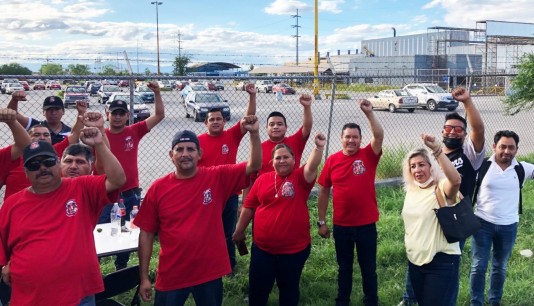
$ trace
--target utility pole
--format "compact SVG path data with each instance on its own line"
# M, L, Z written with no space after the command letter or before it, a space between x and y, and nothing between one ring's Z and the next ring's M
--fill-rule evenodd
M178 55L180 59L181 57L181 32L179 31L177 35L178 37Z
M298 67L299 63L299 28L302 26L299 26L299 18L301 17L298 13L298 8L296 11L296 15L291 15L291 17L296 19L296 24L291 26L293 27L291 28L296 28L296 35L293 35L291 36L296 38L296 64Z
M319 94L319 82L318 78L319 74L318 72L319 62L318 39L318 0L315 0L314 3L314 96L316 100L320 100L321 98Z
M156 12L157 38L157 59L158 77L161 73L160 72L160 57L159 38L159 16L158 7L163 4L163 2L153 1L155 2L151 2L151 4L156 6Z

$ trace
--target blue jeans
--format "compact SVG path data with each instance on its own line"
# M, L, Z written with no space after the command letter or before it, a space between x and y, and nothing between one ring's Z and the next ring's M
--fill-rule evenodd
M336 305L349 305L352 288L352 280L354 256L354 246L356 246L357 257L361 273L364 297L363 299L364 305L378 305L378 289L376 269L377 235L376 223L366 225L351 227L334 225L333 231L338 267L338 295L336 299Z
M403 294L403 301L414 304L417 303L417 302L410 278L409 269L407 266L406 275L405 286L405 290ZM459 291L459 276L457 279L453 280L454 282L454 290L453 292L451 301L450 306L455 306L457 302L457 299ZM466 241L464 240L460 240L459 242L460 249L462 252ZM458 269L460 269L460 265L458 265Z
M311 245L308 245L304 250L294 254L272 254L264 251L259 248L253 243L251 247L251 258L249 272L249 306L261 306L266 305L275 280L279 291L279 305L284 306L294 306L298 305L300 294L299 284L302 271L311 251Z
M78 306L96 306L95 295L91 295L86 297L81 300L79 305Z
M409 263L409 273L413 289L419 306L449 306L452 300L455 286L454 283L458 281L459 273L459 265L460 255L451 255L440 252L436 254L430 263L419 266Z
M125 218L128 222L130 219L130 213L135 205L140 206L141 200L141 190L139 189L138 191L134 192L127 196L119 195L123 200L124 204L126 208L126 213ZM115 265L117 269L125 268L129 260L130 252L124 252L116 255ZM113 202L112 204L106 205L103 209L98 221L98 224L107 223L111 223L110 216L111 210L113 206Z
M227 247L228 252L231 266L233 271L236 264L236 258L235 245L232 240L232 236L235 230L236 226L237 219L238 201L238 195L236 194L230 197L227 201L223 211L222 218Z
M512 251L516 239L518 223L507 225L498 225L491 223L479 218L482 227L473 235L472 242L472 261L470 277L471 305L484 305L485 278L491 250L493 245L492 260L492 264L490 278L490 287L488 291L488 303L493 304L500 303L502 297L504 284L506 276L507 263Z
M222 279L220 278L205 283L190 287L168 291L160 291L156 290L154 305L157 306L169 306L184 305L190 294L192 294L196 305L199 306L218 306L222 305L223 297L223 286Z

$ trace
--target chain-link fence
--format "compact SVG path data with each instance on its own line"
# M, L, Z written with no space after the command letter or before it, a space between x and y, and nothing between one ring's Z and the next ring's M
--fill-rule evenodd
M180 88L186 82L197 82L209 87L209 81L225 88L214 92L229 104L232 118L225 124L227 128L237 123L246 112L249 95L243 88L243 84L250 82L258 85L257 104L257 115L260 120L260 133L262 141L267 139L266 128L266 120L269 113L276 110L282 112L287 117L288 135L297 131L302 122L303 110L298 98L303 93L318 94L312 105L313 119L313 129L310 140L318 130L330 136L326 153L331 154L341 149L340 136L342 125L348 122L355 122L362 126L363 143L367 144L371 138L366 118L358 106L357 98L374 98L382 90L401 89L417 78L413 76L368 76L362 77L320 77L316 93L312 77L262 77L238 79L232 78L219 78L163 77L158 80L168 80L172 88L167 88L162 92L166 118L142 139L139 150L140 187L146 190L155 179L174 170L168 153L171 148L171 138L177 130L188 129L200 134L206 131L204 123L195 121L193 108L186 112L186 103ZM442 108L435 111L419 108L412 112L398 108L392 109L386 105L384 109L375 109L375 114L385 130L384 154L403 155L405 151L422 144L418 136L424 132L439 136L448 108ZM473 100L485 123L486 131L487 149L491 150L494 132L503 129L515 130L521 138L519 154L525 154L534 151L534 137L530 133L532 112L520 113L514 116L504 116L500 83L494 85L495 91L491 92L477 85L477 80L481 80L485 77L455 76L447 80L452 86L461 85L470 87L473 94ZM125 87L119 87L128 95L135 90L130 85L150 81L148 78L117 76L32 76L32 79L56 79L61 84L62 90L27 90L27 101L19 103L19 112L32 117L43 119L42 103L46 96L61 95L68 84L80 84L84 86L95 80L99 83L113 83L119 81ZM287 84L295 88L296 94L278 94L266 89L263 83L274 83L276 93L281 84ZM249 136L245 136L239 149L238 161L247 161L249 150ZM90 95L90 110L104 113L105 106L99 102L99 93ZM6 125L1 126L0 146L4 147L13 142L11 135ZM75 123L76 110L72 108L66 108L62 121L71 126ZM0 97L0 107L6 107L11 96L3 93ZM313 141L309 140L301 162L305 161L313 146ZM153 103L146 103L148 108L152 114L154 110ZM457 109L460 114L465 115L461 102ZM30 87L34 87L33 80L30 80ZM22 76L13 76L22 80ZM422 97L419 102L424 103Z

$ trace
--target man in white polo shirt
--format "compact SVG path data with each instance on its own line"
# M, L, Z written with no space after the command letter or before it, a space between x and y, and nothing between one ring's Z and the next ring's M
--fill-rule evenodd
M496 133L494 137L493 154L487 161L491 162L480 184L479 191L475 192L476 200L475 214L479 219L482 225L479 231L473 235L472 246L472 261L470 277L471 306L484 305L485 276L490 256L492 253L492 261L490 285L488 292L488 299L489 305L500 305L506 276L507 262L511 254L516 238L519 218L520 186L528 179L534 179L534 165L526 162L520 163L524 171L524 178L521 183L519 172L515 167L519 164L515 157L518 150L519 136L513 131L504 130Z

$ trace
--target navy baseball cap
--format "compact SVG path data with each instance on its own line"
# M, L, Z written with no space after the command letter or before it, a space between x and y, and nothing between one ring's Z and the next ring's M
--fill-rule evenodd
M177 143L186 142L191 142L195 143L198 148L199 146L199 141L195 133L189 130L182 130L184 131L180 131L175 134L172 140L172 145L171 150Z
M60 97L54 96L49 96L44 100L43 105L43 110L46 110L52 108L57 108L64 109L64 106L63 101Z
M37 142L33 142L24 148L23 153L23 158L24 166L26 166L27 162L34 158L39 156L58 157L56 152L53 146L49 143L45 141L39 141Z
M127 103L125 101L121 100L115 100L110 103L108 111L111 112L115 111L116 110L122 110L126 112L129 112Z

